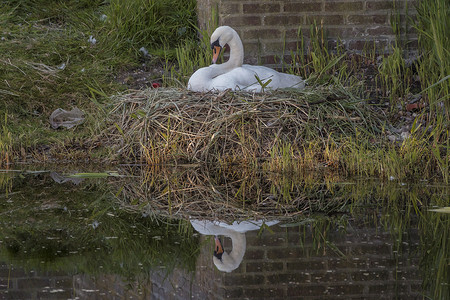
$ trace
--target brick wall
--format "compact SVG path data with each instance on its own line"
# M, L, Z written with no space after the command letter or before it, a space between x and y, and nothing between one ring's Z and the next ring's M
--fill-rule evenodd
M220 274L221 278L219 288L225 292L221 295L224 299L241 298L259 299L263 297L283 299L287 298L314 299L422 299L421 291L421 280L418 268L419 259L414 252L418 244L419 237L416 230L410 232L409 240L411 244L403 245L401 256L395 257L392 236L388 233L378 229L356 228L346 233L334 233L329 235L330 241L336 248L327 247L317 253L311 234L307 234L301 241L298 228L281 228L273 227L275 234L266 234L259 238L256 232L247 232L247 250L242 264L236 271L230 274ZM338 254L339 250L347 257L345 258Z
M23 269L6 263L0 262L0 299L67 299L72 298L73 295L71 290L73 282L72 281L72 277L64 274L59 274L56 272L42 272L38 273L33 271L26 271Z
M401 36L412 48L416 47L417 38L411 28L405 21L407 17L415 15L414 4L415 0L284 0L277 1L261 0L198 0L199 24L202 29L208 27L213 9L218 16L219 25L229 25L237 31L243 40L246 53L245 60L250 63L255 63L259 60L265 64L272 64L274 55L281 56L285 47L285 54L297 49L299 39L298 34L300 28L305 38L309 37L311 24L322 25L331 48L336 46L337 41L347 49L361 51L369 42L373 49L374 42L378 52L388 52L395 39L391 24L391 15L398 15L402 24Z
M369 228L363 225L351 223L346 232L340 232L334 227L328 232L328 240L334 247L321 247L317 252L312 230L299 231L298 227L288 228L272 227L273 234L265 232L259 237L257 231L246 232L247 248L244 258L238 269L230 273L219 272L212 263L213 243L212 237L202 237L203 246L198 257L195 275L179 268L167 275L164 268L151 270L150 279L140 280L131 283L115 275L81 275L69 276L61 274L45 272L38 273L25 271L4 263L0 263L0 299L63 299L79 297L83 299L133 299L304 299L312 300L325 299L422 299L421 276L418 266L420 257L418 249L419 237L417 229L410 229L402 238L401 249L395 249L395 237L381 228ZM231 247L229 239L224 239L224 245L227 251Z

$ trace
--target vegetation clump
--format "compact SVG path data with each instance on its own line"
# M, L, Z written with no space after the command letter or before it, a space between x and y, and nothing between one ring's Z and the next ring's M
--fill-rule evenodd
M202 41L198 41L194 1L53 1L50 6L38 1L1 1L0 16L1 34L0 83L0 109L8 115L1 127L0 162L7 166L11 161L74 160L101 160L155 164L181 162L210 164L219 168L242 165L278 172L297 172L303 169L328 169L350 175L372 175L387 178L427 178L448 181L449 151L448 83L449 79L449 40L446 34L448 2L440 0L426 0L417 5L418 15L415 25L419 38L419 59L411 65L405 64L401 43L394 45L392 54L380 60L374 50L368 50L360 55L349 53L338 47L334 53L324 46L324 32L320 26L312 26L309 41L300 36L298 48L291 53L293 63L282 66L286 71L306 77L309 87L303 91L288 91L256 95L234 92L198 94L186 91L185 84L189 75L197 68L209 64L208 32L202 32ZM51 130L47 118L55 108L68 109L75 105L86 112L86 123L70 130ZM126 90L131 87L141 87L140 91ZM161 89L141 88L162 85Z

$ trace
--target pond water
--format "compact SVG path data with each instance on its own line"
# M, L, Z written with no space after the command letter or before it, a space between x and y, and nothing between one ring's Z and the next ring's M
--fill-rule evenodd
M449 206L449 186L423 182L414 184L395 181L381 182L370 179L342 180L338 178L292 177L273 174L228 174L213 175L193 170L123 170L98 174L89 173L67 176L77 172L17 171L0 171L0 299L294 299L449 299L449 214L429 210L433 208Z

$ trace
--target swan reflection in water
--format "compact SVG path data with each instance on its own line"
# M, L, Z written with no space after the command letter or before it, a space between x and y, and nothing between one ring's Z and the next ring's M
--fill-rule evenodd
M261 226L272 226L280 222L275 220L266 222L261 220L248 221L234 221L231 225L223 222L206 220L200 220L192 219L190 222L196 231L203 235L215 235L215 248L213 257L213 261L218 270L225 272L230 272L238 268L243 259L246 249L246 238L245 233L248 231L260 230ZM218 236L221 235L231 238L232 244L232 251L228 253L224 251L222 244Z

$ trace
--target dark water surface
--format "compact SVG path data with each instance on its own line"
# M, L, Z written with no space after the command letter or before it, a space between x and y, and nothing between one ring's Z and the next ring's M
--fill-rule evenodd
M423 183L407 184L393 180L383 183L367 179L350 181L310 178L282 178L259 174L252 177L214 176L187 171L126 172L122 170L102 179L103 174L85 174L73 179L65 173L48 172L0 171L0 299L293 299L449 299L449 213L430 212L430 208L449 206L449 186ZM214 236L218 237L226 251L220 260L213 256L216 243Z

